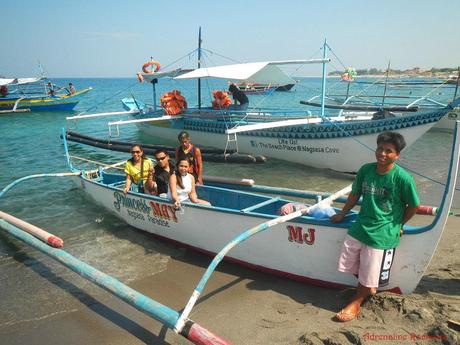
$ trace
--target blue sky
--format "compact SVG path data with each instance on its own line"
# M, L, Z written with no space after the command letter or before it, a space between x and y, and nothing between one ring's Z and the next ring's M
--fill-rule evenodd
M33 76L37 74L37 60L41 61L49 77L132 77L151 56L165 66L196 48L198 27L202 27L204 48L242 62L305 58L316 57L325 37L344 64L360 68L375 67L385 69L390 59L392 68L404 69L417 66L422 68L441 67L454 67L460 65L460 0L419 1L389 0L308 1L292 0L279 1L265 0L202 1L92 0L1 0L0 20L3 33L1 41L0 76ZM218 55L210 55L211 59L218 60ZM194 59L184 59L190 64Z

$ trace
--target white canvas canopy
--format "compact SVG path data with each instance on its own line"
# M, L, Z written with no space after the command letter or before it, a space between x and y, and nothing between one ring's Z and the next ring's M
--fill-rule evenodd
M34 83L44 78L39 77L37 78L0 78L0 86L7 85L17 85L33 83Z
M282 65L297 64L305 64L329 62L329 60L317 59L312 60L295 60L273 61L246 63L226 65L221 66L197 69L191 72L180 75L173 79L190 79L210 77L225 79L237 82L248 82L260 84L286 84L295 83L294 79L293 79L281 70L278 66Z
M141 73L141 74L145 81L151 82L154 79L169 77L173 78L176 77L181 74L189 72L191 70L185 70L185 71L179 68L174 70L149 73Z

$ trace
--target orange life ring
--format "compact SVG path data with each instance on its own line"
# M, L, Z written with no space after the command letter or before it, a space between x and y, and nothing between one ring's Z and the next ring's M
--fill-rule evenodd
M159 71L161 66L159 62L152 60L143 64L142 69L142 70L145 74L149 74L154 73L158 71ZM153 66L151 65L155 65L156 66L154 71L148 70L148 67Z

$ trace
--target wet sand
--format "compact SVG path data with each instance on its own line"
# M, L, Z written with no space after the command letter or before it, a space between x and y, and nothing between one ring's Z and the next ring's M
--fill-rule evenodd
M204 293L193 310L190 318L234 344L452 344L460 343L460 328L447 320L460 321L460 244L458 237L460 217L451 216L436 254L414 294L404 296L381 292L364 303L361 313L356 320L344 324L333 321L333 316L353 293L353 289L337 290L317 287L284 279L226 263L222 264L211 278ZM1 343L6 345L21 344L53 345L70 344L189 344L189 342L169 329L104 291L97 300L89 295L74 301L73 308L38 319L24 320L18 323L0 325ZM166 270L151 277L130 283L131 287L172 308L179 310L185 305L196 284L210 261L209 257L185 250L170 260Z

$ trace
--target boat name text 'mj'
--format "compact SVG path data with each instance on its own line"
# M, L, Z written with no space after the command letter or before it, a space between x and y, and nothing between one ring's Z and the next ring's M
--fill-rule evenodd
M291 242L301 243L300 244L304 243L308 245L313 245L315 241L315 229L313 228L308 228L306 232L303 232L303 228L298 226L288 225L287 228L289 236L288 239Z

